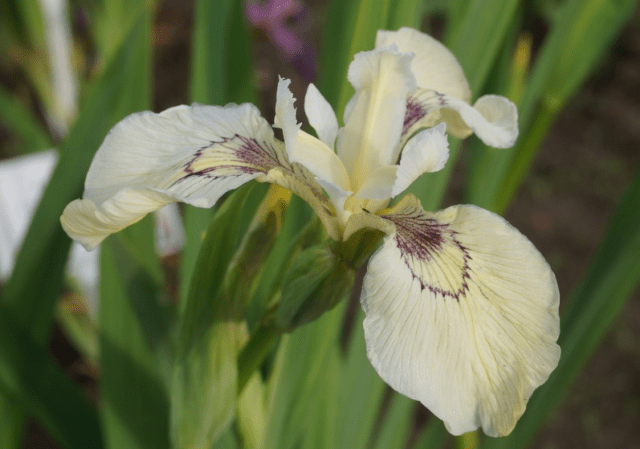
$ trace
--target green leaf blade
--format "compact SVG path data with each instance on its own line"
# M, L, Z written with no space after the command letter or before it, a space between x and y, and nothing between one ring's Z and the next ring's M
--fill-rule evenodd
M158 299L159 287L138 261L134 260L128 250L113 237L103 243L101 250L100 303L100 359L102 371L100 387L103 402L102 417L107 447L114 448L158 449L169 448L169 406L166 382L162 378L149 338L152 334L148 332L143 323L149 316L153 316L154 304ZM148 217L134 227L143 228L148 239L153 236L153 221ZM140 307L140 314L136 309L135 302L145 302ZM148 256L155 259L152 245Z
M13 418L3 422L3 432L9 424L15 425L16 432L1 435L3 443L19 444L22 419L17 419L7 413L29 413L36 417L59 443L68 449L79 449L89 447L102 448L100 428L96 411L76 385L70 380L42 346L31 336L30 332L12 318L10 312L4 305L0 305L0 391L3 395L5 416Z

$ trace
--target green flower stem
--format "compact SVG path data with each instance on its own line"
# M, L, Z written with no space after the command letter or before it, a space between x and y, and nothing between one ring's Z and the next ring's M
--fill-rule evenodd
M477 431L473 431L461 435L456 438L456 449L479 449L479 437Z
M248 381L253 374L260 366L269 354L277 340L285 331L276 325L272 314L278 309L273 309L271 313L267 312L262 322L242 350L238 358L238 395L242 392ZM376 230L364 229L353 235L348 242L334 242L331 249L341 262L342 266L346 265L347 269L355 269L363 264L375 249L384 233ZM310 229L314 229L313 225Z
M258 369L272 349L278 339L282 335L283 331L274 326L269 326L261 325L252 336L247 344L242 350L238 358L238 394L241 393L254 372Z
M356 232L347 242L335 242L332 246L332 250L336 256L346 264L350 268L357 270L365 263L378 246L384 236L383 232L376 230L367 228Z

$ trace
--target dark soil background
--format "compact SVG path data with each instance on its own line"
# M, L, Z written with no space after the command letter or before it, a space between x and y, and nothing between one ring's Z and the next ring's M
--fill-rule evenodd
M548 260L556 274L564 305L583 275L603 235L615 207L640 165L640 15L636 14L586 85L569 103L545 141L530 173L505 217L533 242ZM640 449L640 291L637 290L603 342L574 384L564 402L552 415L532 447L539 449L585 448ZM161 1L154 38L156 43L155 100L156 112L177 104L188 103L190 29L192 18L192 2ZM277 75L292 78L295 97L302 99L306 88L295 68L288 65L268 41L265 33L255 30L256 83L262 91L263 109L268 120L273 114ZM320 26L324 0L309 1L313 14L310 26L299 31L319 48ZM31 423L24 448L56 448L38 426ZM64 366L77 366L77 357L58 333L52 348ZM455 184L446 202L457 203ZM464 175L464 154L457 172ZM84 375L79 377L80 382L91 383Z
M635 17L621 35L592 78L568 105L546 139L532 170L506 215L507 219L530 239L545 256L555 271L561 292L561 310L582 277L603 236L614 209L640 166L640 16L637 10ZM640 449L640 290L636 289L619 318L614 322L609 334L573 385L563 404L550 418L534 447L541 449L580 448Z

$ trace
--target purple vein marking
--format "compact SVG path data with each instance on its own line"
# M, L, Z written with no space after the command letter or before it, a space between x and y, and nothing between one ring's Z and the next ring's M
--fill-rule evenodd
M230 138L225 138L220 141L213 141L208 145L199 149L193 156L190 161L184 165L184 171L188 174L183 179L193 176L205 176L209 178L216 178L210 174L221 169L233 169L239 172L236 174L226 176L237 176L241 174L251 174L259 172L266 173L272 168L282 165L278 159L275 149L270 145L265 142L263 147L254 138L247 138L236 134ZM205 151L215 146L219 146L221 149L231 150L232 158L236 159L238 163L248 164L250 165L242 165L230 164L218 165L200 170L194 171L192 167L197 160L202 157L204 151ZM229 158L226 154L222 157Z
M406 107L402 131L402 135L404 135L409 131L411 127L425 116L428 110L413 96L408 96L406 103Z
M267 173L273 168L280 167L304 183L308 185L314 196L320 200L327 213L332 213L328 207L326 198L321 191L311 184L294 164L289 163L285 155L285 160L280 159L274 147L269 142L259 142L254 138L250 138L235 134L233 136L219 141L212 141L195 152L187 163L183 165L186 175L174 182L174 185L194 176L199 176L214 180L223 177L239 176L244 174ZM215 161L216 159L231 160L232 163L211 166L197 171L193 169L193 164L202 157L208 157ZM227 172L219 176L214 175L220 169L234 170L231 173ZM217 146L219 153L215 154ZM209 150L209 154L204 153Z
M386 215L382 217L392 220L396 226L397 232L395 239L405 264L412 274L413 278L420 282L421 290L427 289L433 293L438 294L445 298L449 297L454 298L459 302L460 297L465 295L469 288L467 281L470 277L470 270L469 263L471 257L466 248L456 239L456 232L450 229L447 224L440 223L432 218L427 218L418 213L414 213ZM454 245L462 252L463 265L460 270L461 286L458 290L454 291L430 284L423 280L413 269L409 259L415 259L425 264L438 263L436 259L438 255L448 245Z

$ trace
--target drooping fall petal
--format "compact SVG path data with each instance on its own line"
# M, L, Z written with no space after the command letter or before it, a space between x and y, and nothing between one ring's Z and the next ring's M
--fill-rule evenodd
M364 326L368 357L376 370L387 383L402 394L420 401L444 422L451 433L458 435L481 427L490 437L509 434L521 415L532 392L545 381L558 362L560 349L556 343L559 332L558 304L559 295L555 277L543 257L526 238L499 216L475 206L454 206L434 214L423 211L417 200L409 195L390 213L380 216L394 224L395 232L386 237L382 246L371 258L364 281L361 303L366 314Z
M473 106L457 98L436 91L425 89L419 89L408 98L403 130L403 139L409 138L413 133L422 128L432 126L443 121L447 124L447 131L457 138L466 138L473 132L487 145L497 148L507 148L513 146L518 135L518 117L516 105L504 97L495 95L486 95L479 98Z
M115 126L107 136L95 156L86 179L84 199L69 203L61 218L61 223L68 234L89 249L95 248L105 237L138 221L145 215L171 202L180 201L199 207L210 207L225 193L251 180L276 183L288 188L308 201L326 223L331 220L332 207L316 183L312 174L303 167L289 162L283 143L275 139L271 128L253 105L205 106L178 106L157 114L148 111L130 115Z

